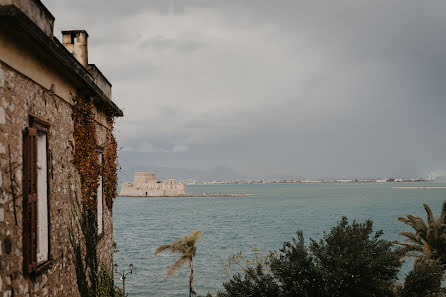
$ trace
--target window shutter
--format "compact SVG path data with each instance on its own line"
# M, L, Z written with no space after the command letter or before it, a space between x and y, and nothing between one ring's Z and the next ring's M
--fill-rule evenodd
M24 206L24 224L23 229L24 245L23 243L24 251L24 267L27 272L30 273L36 270L37 266L37 226L37 149L37 130L33 128L26 128L24 140L24 158L23 162L24 166L25 193L24 198L25 199Z

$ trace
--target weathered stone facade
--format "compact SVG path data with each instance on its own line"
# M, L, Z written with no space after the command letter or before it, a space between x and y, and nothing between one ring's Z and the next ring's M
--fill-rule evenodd
M165 197L182 196L187 195L184 183L178 182L174 179L170 179L163 181L157 181L156 178L155 173L151 172L136 172L134 178L134 183L123 183L119 196L144 197Z
M19 296L79 296L76 272L69 230L79 231L74 226L79 219L79 213L83 211L81 201L81 180L73 163L74 145L73 133L74 126L72 117L73 99L77 96L94 102L98 147L105 147L107 136L112 132L112 127L107 118L122 116L122 112L111 102L111 86L95 66L90 66L96 71L91 75L52 35L52 27L54 19L38 0L0 0L0 258L0 297ZM24 264L23 229L24 223L24 210L23 165L24 130L30 125L30 118L37 118L50 124L47 140L48 160L48 212L49 261L34 273L27 273ZM108 208L106 203L102 203L103 209L103 233L99 238L97 248L98 262L105 265L111 273L113 262L113 237L112 210Z

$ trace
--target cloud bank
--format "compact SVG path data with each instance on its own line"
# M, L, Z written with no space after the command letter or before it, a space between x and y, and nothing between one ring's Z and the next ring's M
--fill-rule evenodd
M43 0L56 17L56 30L85 28L89 33L89 59L100 67L113 84L113 98L126 114L117 124L122 166L138 162L149 167L166 167L202 170L221 166L232 169L244 176L258 177L276 175L299 177L363 177L420 176L446 168L446 140L444 136L446 103L446 36L443 31L446 25L446 3L439 1L306 1L207 1L203 0L165 1L87 1Z

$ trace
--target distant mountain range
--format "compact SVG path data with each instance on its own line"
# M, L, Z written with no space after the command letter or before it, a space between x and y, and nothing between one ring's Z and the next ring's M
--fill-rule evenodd
M175 168L150 164L150 161L146 161L142 158L135 157L136 154L132 153L121 152L119 156L119 162L122 168L118 172L119 183L129 182L133 181L134 172L155 172L158 180L172 179L176 179L180 181L219 181L241 179L245 178L233 169L220 166L213 168L201 170L199 169Z
M118 172L118 176L120 183L125 182L133 181L134 173L139 171L146 172L155 172L158 180L163 180L172 178L181 181L211 181L218 180L216 181L228 180L241 179L236 172L229 168L219 167L206 170L195 170L183 168L174 168L153 166L147 165L149 166L143 166L123 167L119 173Z
M119 183L129 182L133 181L134 172L155 172L158 180L173 179L186 182L200 182L250 180L262 181L263 180L271 181L286 180L292 180L309 179L304 176L296 176L277 174L271 174L267 176L247 176L242 174L231 168L223 166L219 166L207 169L198 169L184 168L172 166L162 166L155 164L158 156L150 156L144 153L120 151L119 154L119 162L122 168L118 172ZM438 171L432 172L427 176L432 180L446 182L446 171ZM313 179L332 180L349 179L345 177L327 177L323 178L311 178ZM370 177L369 179L381 179L385 177ZM412 177L403 177L407 179ZM368 179L361 177L360 179Z
M176 179L180 181L211 181L218 180L216 181L227 180L240 179L235 171L229 168L219 167L206 170L194 170L182 168L175 168L152 166L135 166L133 167L123 167L121 171L118 174L118 176L120 183L124 182L133 181L133 177L135 172L143 171L144 172L155 172L158 180L163 180L172 178Z

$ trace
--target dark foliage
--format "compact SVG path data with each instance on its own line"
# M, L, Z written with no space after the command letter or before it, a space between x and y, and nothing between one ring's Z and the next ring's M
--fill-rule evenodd
M398 250L393 250L391 242L381 239L380 238L383 232L379 231L373 234L373 225L372 221L368 220L364 223L358 223L354 221L350 226L348 220L344 217L338 225L332 228L330 233L325 235L323 239L318 242L312 240L310 249L314 257L318 272L322 277L324 289L326 296L392 296L393 286L397 278L397 274L401 265L400 258L401 255Z
M279 290L279 286L272 277L263 271L263 267L259 264L255 267L250 267L246 270L244 275L238 274L234 276L231 280L224 284L224 288L226 289L226 293L220 293L218 296L222 297L237 296L267 297L272 296L278 296Z
M298 233L298 239L293 238L291 242L285 242L277 257L272 257L270 266L272 273L280 283L280 291L283 296L323 296L322 276L317 269L312 257L305 246L303 234L300 230Z
M414 268L407 276L404 283L404 286L401 290L401 297L417 297L446 296L446 294L440 292L441 281L443 280L444 270L446 268L437 261L430 260L425 258L420 258L415 264Z
M285 242L279 253L272 255L267 268L260 266L246 268L244 275L238 274L234 276L224 285L226 291L219 296L259 296L334 297L367 297L386 297L395 296L394 286L401 263L399 261L401 254L398 250L392 249L392 242L380 239L382 232L373 233L373 224L370 220L363 223L353 222L350 226L347 219L343 218L339 224L331 229L330 234L325 234L324 238L319 241L312 240L308 250L305 246L303 235L299 231L297 240L293 238L292 242Z

